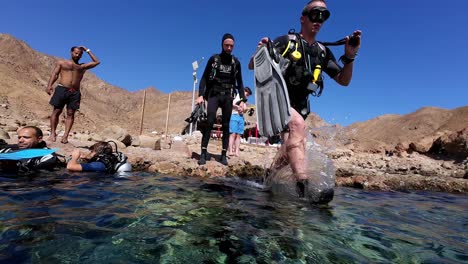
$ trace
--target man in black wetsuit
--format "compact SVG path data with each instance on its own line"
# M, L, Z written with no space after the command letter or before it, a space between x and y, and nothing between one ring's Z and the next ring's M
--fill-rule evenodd
M279 162L273 166L281 167L289 163L297 183L298 196L303 197L308 184L305 159L306 127L305 120L310 112L308 100L309 94L315 94L319 86L318 94L320 94L323 83L322 71L324 72L342 86L348 86L352 78L354 60L360 47L361 31L356 29L351 36L346 37L344 52L340 59L344 66L338 64L330 49L317 42L316 37L323 25L330 15L324 0L311 0L304 7L300 18L301 28L300 33L292 33L279 37L273 41L273 47L289 61L289 65L283 74L288 90L291 107L291 118L288 124L288 129L281 134L284 142L281 147L284 155L275 160ZM323 202L327 202L333 198L333 189L323 195ZM262 38L258 44L258 46L268 43L269 38ZM316 68L321 69L315 80ZM253 70L253 59L249 64L249 68ZM298 52L302 55L294 57L294 52ZM298 45L290 45L291 41Z
M199 91L199 96L197 99L197 104L202 104L206 99L208 103L207 114L207 125L202 132L201 155L198 164L201 165L206 164L206 160L210 159L207 149L208 143L210 138L211 130L215 122L217 109L220 107L222 110L222 129L223 133L222 140L222 150L220 162L224 165L228 165L226 154L229 143L229 125L232 111L233 89L237 88L242 100L240 107L244 107L245 98L244 89L241 72L241 65L237 58L231 54L234 47L234 38L231 34L227 33L222 36L222 50L221 54L212 55L208 61L200 82Z
M35 158L9 161L11 160L1 161L0 164L0 171L13 171L24 174L41 170L51 170L60 167L61 163L56 154L52 153L44 156ZM21 128L18 132L18 145L10 145L7 147L0 149L0 153L7 153L15 150L36 149L40 149L47 148L45 141L43 139L43 133L41 129L35 126L28 126Z

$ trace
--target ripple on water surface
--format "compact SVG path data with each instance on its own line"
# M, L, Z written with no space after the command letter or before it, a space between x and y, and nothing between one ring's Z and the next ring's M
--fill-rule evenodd
M224 179L201 181L195 178L143 173L135 173L125 178L121 178L95 174L48 174L25 178L0 178L0 263L182 263L430 263L468 263L468 256L466 252L468 220L465 212L468 207L467 196L437 193L374 192L336 187L335 199L326 207L313 207L300 200L281 198L264 191L256 184Z

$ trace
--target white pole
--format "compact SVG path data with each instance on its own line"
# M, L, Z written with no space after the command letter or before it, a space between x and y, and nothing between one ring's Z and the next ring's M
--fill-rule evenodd
M196 85L197 81L196 70L194 70L193 75L193 79L194 79L193 84L193 88L192 101L192 105L191 109L192 113L194 109L195 97ZM193 123L190 123L190 126L189 135L192 135Z
M197 61L195 61L192 63L193 73L193 86L192 101L192 105L191 109L192 113L194 111L195 95L197 80L197 70L200 62L201 63L203 61L204 57L202 57L201 60ZM190 123L189 134L190 135L192 135L193 127L193 123Z

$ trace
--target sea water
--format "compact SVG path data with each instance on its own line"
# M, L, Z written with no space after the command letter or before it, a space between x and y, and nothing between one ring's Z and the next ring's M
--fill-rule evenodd
M284 199L264 190L260 184L237 181L233 178L206 179L134 172L124 177L82 173L72 174L64 172L26 177L0 176L0 263L230 263L467 263L468 200L466 195L424 192L381 192L335 187L335 198L326 206L315 207L302 200Z
M324 153L330 150L325 150L322 146L316 143L309 134L304 145L305 152L304 163L304 171L307 176L307 185L304 192L304 199L311 203L315 203L328 202L333 198L333 190L335 186L335 168L331 159ZM265 178L265 187L277 196L280 195L287 199L291 199L298 196L296 188L297 179L290 166L285 160L286 153L286 149L283 145L278 151L270 168ZM323 195L332 193L332 195Z

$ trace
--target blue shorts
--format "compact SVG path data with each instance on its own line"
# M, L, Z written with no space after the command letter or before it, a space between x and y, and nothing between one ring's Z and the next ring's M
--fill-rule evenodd
M234 114L231 117L229 128L230 133L234 133L242 135L244 134L244 126L245 124L244 117L240 115Z

